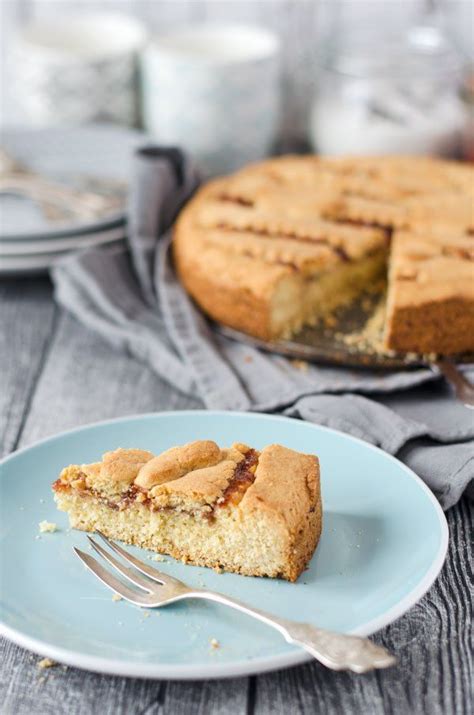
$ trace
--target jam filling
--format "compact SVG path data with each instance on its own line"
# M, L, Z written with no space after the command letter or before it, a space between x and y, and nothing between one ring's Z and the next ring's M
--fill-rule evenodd
M224 491L222 496L217 503L216 507L223 507L232 502L235 505L239 503L248 488L255 480L255 470L251 471L252 467L256 467L258 460L258 454L255 449L250 449L245 455L244 459L237 464L234 474L228 485Z
M229 504L236 505L240 502L245 492L255 479L254 468L258 462L258 453L251 448L236 466L234 473L222 495L215 505L206 505L207 511L200 512L203 517L209 520L213 520L216 508L221 508ZM89 487L82 488L74 487L57 479L53 484L53 490L57 492L68 492L73 491L84 497L93 497L113 510L121 510L137 503L154 511L177 511L174 507L164 507L154 505L148 491L134 484L129 487L119 500L115 502L108 499L95 490ZM190 510L182 512L194 515L200 510ZM85 478L85 474L78 474L77 479Z
M89 487L82 488L76 487L72 487L70 483L65 483L58 479L53 483L52 487L55 492L71 492L73 491L83 497L94 497L96 500L114 510L120 510L121 506L121 503L127 501L131 503L132 500L124 497L118 502L115 502L108 499L95 490ZM85 478L84 474L78 475L78 479Z

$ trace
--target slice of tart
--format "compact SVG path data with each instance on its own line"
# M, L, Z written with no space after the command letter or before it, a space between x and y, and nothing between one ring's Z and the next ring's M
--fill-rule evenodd
M173 556L188 563L254 576L280 577L294 582L309 562L320 538L322 517L318 460L316 456L303 454L277 444L266 447L260 452L240 443L221 450L214 441L203 440L172 448L158 455L139 449L120 449L105 453L101 462L66 467L52 486L58 509L68 513L72 527L88 531L100 530L111 538Z
M439 227L395 232L392 241L386 316L385 343L388 348L406 352L451 354L474 350L474 242L472 234L452 226Z

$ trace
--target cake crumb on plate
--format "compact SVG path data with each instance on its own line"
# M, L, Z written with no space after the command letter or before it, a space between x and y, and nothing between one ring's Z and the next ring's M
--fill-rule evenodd
M46 669L57 665L57 662L47 657L46 657L42 659L37 663L38 668L42 669Z
M39 527L40 533L53 533L57 531L58 529L57 524L52 522L48 522L47 520L44 520L39 523Z

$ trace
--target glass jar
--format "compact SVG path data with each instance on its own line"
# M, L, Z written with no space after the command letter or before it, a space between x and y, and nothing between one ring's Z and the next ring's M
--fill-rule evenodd
M458 155L461 135L465 121L465 109L459 95L459 86L463 65L461 58L438 27L430 24L421 24L410 27L397 42L357 42L357 38L351 37L334 45L327 54L320 76L319 91L312 109L310 134L314 148L319 154L432 154L448 156Z

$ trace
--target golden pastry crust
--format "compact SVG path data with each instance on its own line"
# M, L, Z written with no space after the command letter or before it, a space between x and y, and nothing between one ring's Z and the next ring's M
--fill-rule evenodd
M145 489L150 489L156 486L182 477L187 473L206 466L213 466L221 460L221 451L215 442L209 441L196 441L182 447L174 447L151 459L142 466L134 479L135 484Z
M474 168L459 163L419 157L373 157L327 158L287 156L269 160L245 168L233 175L210 182L201 189L180 215L175 228L173 247L177 271L185 288L207 314L217 321L265 340L289 336L304 324L323 317L340 305L349 302L383 272L392 230L406 231L412 235L425 231L430 235L437 231L464 233L471 242L474 223ZM442 294L443 269L440 265L435 293ZM394 330L387 328L386 341L392 348ZM442 352L435 340L430 345L430 352ZM464 260L453 253L453 262ZM466 301L464 294L455 297Z
M109 481L129 484L135 477L138 468L140 468L153 457L152 453L144 450L134 449L120 449L104 454L100 471L101 479ZM94 480L93 471L90 478Z
M189 562L251 575L281 576L294 581L308 563L320 537L322 516L319 476L319 463L315 456L302 454L278 445L270 445L260 452L240 443L222 451L213 441L199 441L172 449L148 460L143 467L137 462L132 480L124 481L122 493L95 483L86 484L84 477L90 465L72 465L63 470L53 487L58 508L68 512L72 526L88 530L102 529L109 536L169 554ZM134 450L117 450L107 454L107 463L121 464L129 477ZM170 479L163 482L165 473Z
M385 338L387 347L401 351L432 352L435 345L438 353L458 353L474 349L474 239L467 232L463 233L448 225L444 230L439 227L435 230L427 228L423 232L405 231L396 232L393 236Z

